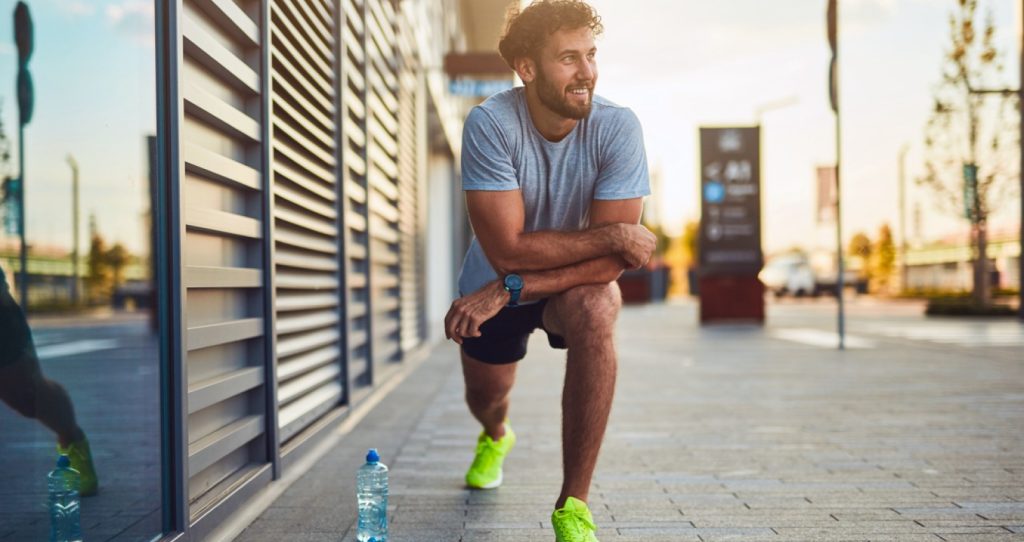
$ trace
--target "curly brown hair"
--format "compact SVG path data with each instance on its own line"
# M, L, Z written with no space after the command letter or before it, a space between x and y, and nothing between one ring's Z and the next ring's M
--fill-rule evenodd
M514 2L508 10L505 32L498 44L500 54L509 66L515 69L514 63L517 58L527 57L536 58L536 54L544 45L549 36L562 29L590 28L596 38L603 30L601 19L590 5L580 0L537 0L522 10L518 9L519 2Z

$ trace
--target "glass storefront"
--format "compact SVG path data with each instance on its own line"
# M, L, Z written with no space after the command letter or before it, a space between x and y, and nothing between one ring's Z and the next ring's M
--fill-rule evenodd
M83 434L88 440L98 480L98 494L82 499L81 518L85 540L151 540L162 533L160 374L155 306L151 200L153 194L156 128L154 3L137 0L37 0L25 2L32 20L32 48L27 64L33 84L31 116L20 131L26 92L19 98L16 81L25 48L16 46L15 1L0 0L0 196L0 265L10 286L0 336L0 499L0 540L46 540L49 534L46 476L56 463L58 438L71 446L72 462L81 464ZM25 333L13 333L13 300L26 307L35 353L21 348ZM22 271L18 189L22 169L27 275Z

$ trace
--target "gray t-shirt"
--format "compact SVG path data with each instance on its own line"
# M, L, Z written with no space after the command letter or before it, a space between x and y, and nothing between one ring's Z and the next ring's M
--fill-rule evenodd
M588 227L591 200L630 199L650 195L648 167L639 120L631 110L596 96L589 116L579 121L573 130L559 142L547 141L535 128L528 112L524 87L517 87L494 95L471 110L464 124L461 160L463 190L507 191L521 189L525 210L524 231L556 230L577 231ZM475 236L465 256L459 280L460 295L471 293L498 277Z

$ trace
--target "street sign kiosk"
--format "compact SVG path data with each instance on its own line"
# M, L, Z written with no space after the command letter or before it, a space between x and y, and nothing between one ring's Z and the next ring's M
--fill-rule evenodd
M760 151L759 144L760 128L756 127L700 128L700 157L701 214L699 244L699 265L700 317L702 323L743 320L764 323L763 286L757 277L764 263L761 244Z

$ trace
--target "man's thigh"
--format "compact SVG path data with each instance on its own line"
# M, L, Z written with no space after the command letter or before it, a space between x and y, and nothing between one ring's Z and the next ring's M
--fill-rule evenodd
M34 357L24 356L15 362L0 366L0 400L21 412L34 411L36 397L35 393L42 379L42 373L38 363Z
M483 362L472 357L463 350L461 355L464 378L468 391L488 396L495 395L504 395L509 391L514 383L517 363L508 363L498 364Z
M27 358L31 361L35 361L35 352L31 332L23 312L11 295L3 270L0 268L0 368L2 368L22 362Z

